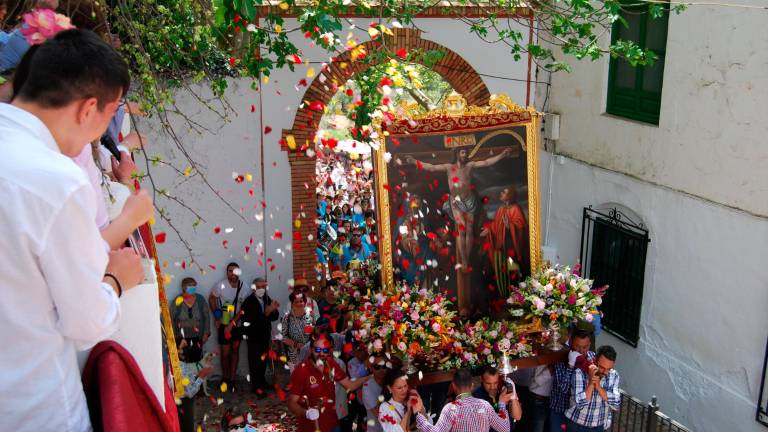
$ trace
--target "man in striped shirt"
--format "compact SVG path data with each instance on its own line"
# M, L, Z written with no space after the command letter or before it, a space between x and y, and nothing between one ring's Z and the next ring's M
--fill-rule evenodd
M487 401L475 398L471 394L473 387L472 376L468 369L460 369L454 375L452 386L454 391L457 395L456 400L444 407L436 424L425 414L425 408L419 396L415 395L409 403L414 403L414 409L417 413L416 420L418 430L422 432L487 432L491 427L498 432L509 432L510 424L506 407L513 395L505 390L499 395L499 410L498 414Z
M571 407L566 410L565 415L567 419L567 432L602 432L610 427L612 411L620 409L621 399L619 388L620 377L617 371L613 369L617 355L614 348L606 345L598 349L595 363L589 365L587 374L580 368L576 369L573 376Z

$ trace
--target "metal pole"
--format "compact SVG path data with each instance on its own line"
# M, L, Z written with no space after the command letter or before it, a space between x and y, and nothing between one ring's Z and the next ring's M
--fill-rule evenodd
M659 409L659 406L657 402L657 398L654 394L651 401L648 405L647 417L646 426L646 432L655 432L657 425L657 416L656 414Z

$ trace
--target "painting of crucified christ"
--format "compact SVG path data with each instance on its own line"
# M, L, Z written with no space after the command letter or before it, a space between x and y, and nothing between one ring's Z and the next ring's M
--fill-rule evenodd
M445 173L450 196L446 203L460 234L456 237L456 247L458 255L458 268L467 273L470 269L470 251L474 242L475 216L480 205L472 183L472 175L473 169L491 167L506 157L510 156L513 152L511 148L505 148L495 156L491 156L483 160L469 160L467 148L458 148L453 151L454 155L451 163L434 164L416 159L410 155L405 156L406 163L418 166L428 172L440 172Z
M493 315L493 308L502 308L511 286L520 282L531 273L529 170L528 148L526 144L527 130L525 125L508 125L504 127L454 133L399 136L390 136L385 145L392 157L387 167L388 186L381 194L386 195L390 237L382 241L390 244L393 279L423 288L445 292L455 300L460 314L469 317Z

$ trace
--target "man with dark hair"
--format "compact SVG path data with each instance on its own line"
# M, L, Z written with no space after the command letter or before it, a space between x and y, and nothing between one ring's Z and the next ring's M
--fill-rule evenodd
M567 420L567 432L601 432L611 427L612 411L619 410L621 403L621 397L619 389L620 379L618 372L613 369L617 355L613 347L607 345L599 347L593 364L588 364L586 373L580 368L576 368L574 375L571 393L572 405L565 413Z
M488 365L483 370L481 377L481 386L475 389L472 394L473 397L484 400L492 405L497 411L499 407L498 399L503 388L500 384L500 375L498 370L494 366ZM519 399L517 395L513 384L511 391L512 395L507 409L510 416L510 430L514 430L515 422L520 420L522 416L522 410ZM497 432L492 427L490 432Z
M570 407L571 389L576 362L580 356L584 356L587 361L593 361L595 357L595 353L589 350L591 343L590 338L592 332L576 327L572 333L569 342L570 350L568 358L568 362L562 362L555 365L550 397L550 416L549 420L550 432L562 432L562 428L566 421L565 414L566 409Z
M363 230L359 227L354 227L352 230L352 235L348 245L344 247L342 261L342 269L346 270L349 263L354 260L363 261L367 260L371 253L370 246L369 246L362 242Z
M12 255L0 261L0 342L4 348L0 359L0 430L26 431L49 430L89 430L91 426L75 352L86 349L109 336L118 328L120 313L119 295L144 279L139 256L129 248L109 252L94 222L96 197L84 173L69 157L79 154L87 143L101 136L129 86L128 68L121 56L90 31L70 30L61 33L39 46L30 61L32 67L18 98L11 104L0 104L0 197L0 223L4 228L4 235L0 237L0 250Z
M267 396L267 384L265 378L266 362L272 340L272 322L276 321L279 317L278 309L280 304L268 295L268 284L265 278L260 277L253 280L251 288L252 292L242 303L243 319L243 332L247 340L250 380L253 391L261 398Z
M471 395L473 383L471 372L467 369L460 369L455 372L451 386L457 396L455 401L444 406L436 424L427 416L422 400L418 395L414 395L413 408L417 413L416 422L420 432L466 432L487 431L491 428L500 432L510 432L510 423L507 417L507 406L514 394L504 389L499 396L499 409L498 413L487 401L475 397Z
M226 278L220 281L212 287L208 300L214 319L221 354L222 382L231 386L235 380L239 356L240 335L236 328L238 315L241 310L242 303L249 293L244 287L240 278L241 270L237 263L231 261L226 268ZM221 387L226 390L226 385Z

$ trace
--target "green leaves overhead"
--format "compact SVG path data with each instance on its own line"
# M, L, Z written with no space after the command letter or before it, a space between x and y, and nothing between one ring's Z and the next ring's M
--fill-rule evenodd
M110 22L123 41L123 50L130 62L134 75L141 84L142 100L149 111L161 110L172 102L170 89L207 80L214 83L214 90L218 96L227 88L225 78L231 76L260 77L269 75L272 70L287 67L291 69L306 61L296 44L299 35L334 56L346 50L347 34L352 31L360 42L365 41L364 27L353 30L347 17L356 16L358 26L363 22L389 29L408 26L418 14L434 6L434 2L425 0L394 1L338 0L281 1L245 0L151 0L145 1L113 0L110 4ZM457 4L473 8L472 15L463 16L468 10L455 6L441 10L446 16L467 23L467 32L486 42L507 44L512 58L519 61L529 54L536 63L550 70L570 70L570 61L585 59L596 60L607 54L624 58L632 65L651 64L655 58L653 52L630 41L619 40L610 45L610 30L614 22L629 25L621 15L626 10L659 18L670 10L669 4L636 0L559 0L552 2L531 2L524 5L517 0L498 0L481 3L471 0L460 0ZM366 53L369 61L377 56L392 56L399 46ZM535 33L534 42L529 42L529 28L533 24ZM670 9L679 14L685 7L675 4Z

